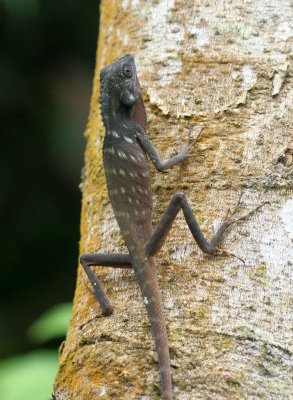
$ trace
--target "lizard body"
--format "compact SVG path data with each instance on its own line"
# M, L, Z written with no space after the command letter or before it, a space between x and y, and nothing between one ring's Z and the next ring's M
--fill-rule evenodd
M146 155L137 138L137 134L140 130L139 125L132 121L137 117L131 113L133 104L128 104L139 100L140 95L133 57L128 55L122 59L123 66L127 65L131 75L128 79L122 68L116 70L114 66L107 67L101 74L102 79L108 79L108 90L113 90L109 84L109 76L112 70L114 87L119 82L127 81L130 91L126 86L125 105L121 100L120 90L125 93L120 86L116 96L111 96L112 92L107 94L106 86L101 92L102 115L106 129L106 133L103 146L103 159L106 179L109 196L118 224L132 260L132 266L142 293L151 326L159 361L163 391L170 391L171 385L171 375L167 336L162 304L155 263L153 257L146 257L145 248L153 233L152 224L152 206L151 177Z
M163 400L173 400L170 361L166 328L154 257L161 247L174 220L179 211L183 211L186 222L196 242L203 251L210 254L215 254L219 252L218 245L228 227L233 223L246 217L224 221L210 242L206 240L183 193L178 193L174 195L155 231L152 227L152 200L150 171L147 156L151 159L158 171L163 172L187 158L190 145L185 146L177 155L162 163L146 134L147 121L133 56L127 55L101 70L101 112L106 131L103 147L103 160L108 192L112 207L124 240L130 254L107 254L103 253L85 254L80 257L81 263L87 275L93 286L95 296L101 306L103 316L112 314L112 308L100 282L90 266L106 266L128 268L133 268L140 288L148 315L158 357L161 380ZM250 215L261 206L246 215Z

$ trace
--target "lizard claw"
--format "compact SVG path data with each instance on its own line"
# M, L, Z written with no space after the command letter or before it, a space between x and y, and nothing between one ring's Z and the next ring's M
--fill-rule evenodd
M229 221L229 225L231 225L238 222L248 218L249 217L264 206L265 205L270 203L269 201L265 201L259 205L251 210L245 214L237 218L233 219ZM233 213L232 216L234 215Z
M113 313L113 309L111 306L102 311L102 313L98 314L95 315L84 323L79 326L79 329L83 329L84 327L85 326L95 320L101 318L103 318L112 314Z
M235 223L243 220L248 218L249 217L265 205L270 203L269 201L265 201L245 214L237 218L233 218L237 212L241 203L242 198L243 194L243 190L241 192L236 205L233 211L232 212L230 208L228 208L225 218L225 223L227 227L228 227ZM236 258L241 261L244 265L246 265L244 260L235 254L222 249L217 248L216 253L216 254L225 256L231 256Z
M241 258L233 253L227 251L223 249L218 248L216 252L217 255L224 256L231 256L236 258L241 261L244 265L245 266L246 266L245 261Z
M200 136L205 128L206 127L201 127L199 131L196 134L195 138L192 138L191 140L191 135L192 129L189 129L188 134L188 150L190 150L194 145L197 141Z
M245 219L249 217L265 205L270 203L269 201L265 201L251 210L245 214L237 218L233 219L233 218L237 212L240 206L243 194L243 191L241 191L236 205L233 210L232 212L230 208L228 208L225 218L225 220L229 225L229 226L235 223Z
M94 316L88 320L84 323L79 326L79 328L80 330L84 328L86 325L90 323L96 319L104 317L104 315L102 314L98 314Z
M243 190L241 190L237 203L232 212L230 208L228 208L225 218L226 221L231 221L232 217L236 214L238 209L239 209L241 202L243 194Z
M205 128L206 127L201 127L199 131L196 135L196 137L191 139L191 134L192 130L190 128L188 131L188 140L187 145L183 147L181 151L181 155L185 158L187 158L189 154L190 151L194 145L197 141L202 132Z
M110 306L103 308L101 313L96 315L84 323L79 326L79 329L81 329L89 323L96 319L105 317L111 315L113 312L113 308ZM94 295L95 295L94 291L90 286L84 277L82 273L80 275L83 282L89 291Z

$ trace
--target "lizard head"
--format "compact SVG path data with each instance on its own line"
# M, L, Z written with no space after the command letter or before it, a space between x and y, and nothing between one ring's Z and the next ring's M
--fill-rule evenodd
M136 69L134 60L133 56L129 54L119 59L110 65L106 67L102 70L100 75L101 81L101 96L103 96L103 92L102 88L105 89L111 93L111 97L115 97L115 99L119 99L122 105L127 107L131 107L137 100L140 94L139 86L137 84L137 80Z
M133 122L137 123L144 129L146 129L146 115L141 94L141 90L136 71L135 61L132 55L128 54L103 69L100 74L101 92L101 101L102 107L113 107L116 109L124 110Z

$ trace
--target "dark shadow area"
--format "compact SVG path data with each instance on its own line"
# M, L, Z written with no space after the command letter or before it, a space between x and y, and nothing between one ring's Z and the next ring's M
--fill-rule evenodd
M78 188L83 160L85 141L83 136L88 114L94 68L99 16L98 12L99 2L92 0L64 1L54 0L25 0L14 1L6 0L0 3L0 51L1 55L0 72L1 87L0 98L1 131L0 136L0 255L0 353L1 357L29 350L31 346L24 335L31 322L55 303L73 300L78 252L80 209L81 194Z

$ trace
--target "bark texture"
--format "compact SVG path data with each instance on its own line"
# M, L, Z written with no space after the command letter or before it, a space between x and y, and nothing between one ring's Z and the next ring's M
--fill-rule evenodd
M194 242L180 213L157 260L168 328L173 369L174 396L176 400L213 399L293 399L293 145L292 141L293 109L292 65L293 61L293 4L291 0L212 1L170 0L145 1L139 0L103 1L101 6L101 23L91 108L86 134L88 140L81 186L83 193L80 252L111 252L126 251L106 193L101 154L104 132L99 111L99 70L127 52L134 54L148 114L149 136L163 159L174 155L187 140L187 129L205 126L205 130L185 163L166 174L157 174L153 169L154 224L158 221L174 193L183 190L207 235L237 202L239 191L243 190L242 211L248 210L266 200L271 202L247 221L231 228L222 247L244 258L246 266L234 257L211 257L203 255ZM114 316L96 320L80 330L78 326L99 312L99 307L83 281L79 270L72 318L66 341L59 359L59 370L55 384L55 396L57 400L110 399L159 399L159 373L149 326L140 293L132 271L97 268L96 270L114 306Z

